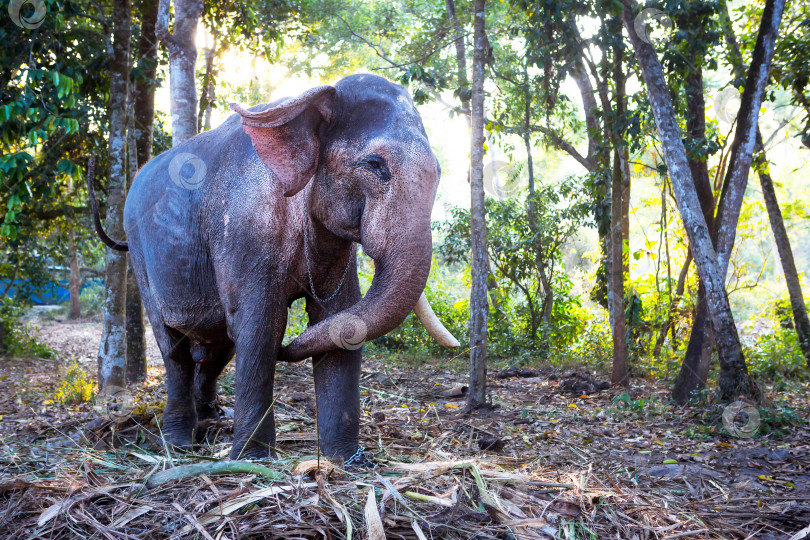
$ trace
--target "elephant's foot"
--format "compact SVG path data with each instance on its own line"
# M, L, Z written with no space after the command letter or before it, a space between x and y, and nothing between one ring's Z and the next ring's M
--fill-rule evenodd
M270 445L264 445L252 440L249 444L237 443L235 442L230 453L230 459L235 460L252 460L275 459L277 458L277 454Z
M222 409L219 404L217 396L213 400L204 403L199 401L195 403L198 424L201 424L211 420L217 420L220 418Z
M193 442L193 436L197 421L196 412L190 407L183 407L167 402L163 415L162 435L169 446L181 449L191 449Z
M337 459L345 462L358 455L363 453L362 449L359 444L358 439L354 438L349 438L337 437L333 438L326 436L323 432L328 430L322 429L320 437L320 449L323 454L328 457Z

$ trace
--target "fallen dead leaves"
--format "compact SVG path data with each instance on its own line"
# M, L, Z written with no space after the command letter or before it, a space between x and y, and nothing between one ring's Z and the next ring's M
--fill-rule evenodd
M0 386L36 381L22 403L0 411L0 537L177 538L311 537L354 538L615 538L789 538L810 522L810 458L806 423L786 435L747 440L729 438L712 429L701 429L701 409L680 409L666 405L666 389L653 382L635 381L632 396L645 398L635 411L613 402L620 392L602 389L599 378L581 370L562 374L549 370L513 370L489 383L496 410L465 416L462 375L427 364L401 368L373 358L364 363L361 442L380 466L373 470L343 470L339 464L317 457L311 371L308 365L279 366L276 385L277 461L255 464L271 472L227 470L233 420L226 418L210 423L196 455L166 454L157 425L164 396L161 367L150 367L150 381L138 390L136 410L126 422L95 421L91 406L43 406L54 366L27 361L0 376ZM81 338L69 338L70 328L51 327L76 354L88 329L81 327ZM176 473L206 462L222 467L184 476ZM796 395L795 406L807 408L806 389ZM226 411L234 405L232 394L220 396ZM148 483L166 471L166 481Z

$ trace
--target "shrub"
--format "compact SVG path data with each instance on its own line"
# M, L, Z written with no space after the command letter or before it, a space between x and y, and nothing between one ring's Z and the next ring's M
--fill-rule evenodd
M67 369L66 373L60 378L59 383L54 391L54 402L68 405L87 402L92 398L95 392L95 383L78 363L74 361Z

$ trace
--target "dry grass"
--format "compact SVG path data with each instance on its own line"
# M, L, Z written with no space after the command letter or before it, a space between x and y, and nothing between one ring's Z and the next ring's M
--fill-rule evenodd
M159 471L185 464L226 459L230 447L231 421L226 418L208 427L206 443L190 455L167 454L157 427L163 393L160 368L150 368L150 381L138 390L138 408L121 423L98 419L91 406L43 405L48 388L35 388L0 420L0 538L380 538L380 525L388 538L625 538L630 539L787 538L810 522L810 459L807 424L754 439L733 439L705 422L705 409L678 409L664 404L664 389L642 381L632 392L637 396L661 396L638 411L619 406L613 400L620 391L608 390L585 396L565 394L555 373L545 372L532 379L490 379L495 411L465 416L462 399L441 397L442 392L464 380L461 374L430 367L394 368L374 358L364 364L362 443L379 467L372 470L346 470L317 460L311 370L305 365L280 366L277 378L276 418L280 459L265 462L279 477L256 474L199 474L147 488L147 480ZM223 406L232 406L225 377Z

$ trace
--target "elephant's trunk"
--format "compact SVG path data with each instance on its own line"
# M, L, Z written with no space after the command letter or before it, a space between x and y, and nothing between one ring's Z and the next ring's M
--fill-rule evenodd
M430 230L429 226L399 236L389 245L378 253L371 250L366 251L375 261L376 272L370 288L364 298L350 308L334 315L309 328L283 349L280 361L297 361L316 356L336 348L357 349L366 341L375 339L397 327L413 309L424 289L430 269L432 250Z

